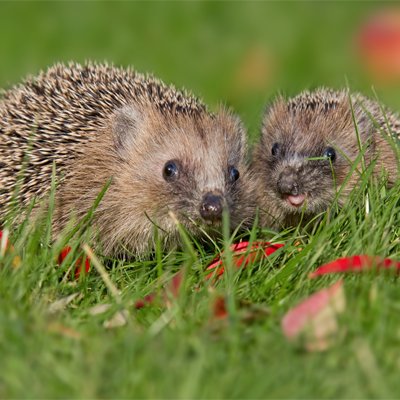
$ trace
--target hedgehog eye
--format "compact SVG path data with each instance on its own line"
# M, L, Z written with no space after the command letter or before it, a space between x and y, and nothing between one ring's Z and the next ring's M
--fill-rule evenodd
M326 148L323 154L323 155L325 158L329 158L332 162L334 162L336 158L336 154L335 150L331 147L327 147L329 148Z
M163 177L168 183L177 179L179 175L179 169L177 163L177 162L170 160L165 163L163 170Z
M271 149L271 153L274 157L278 155L279 151L279 147L280 147L279 143L274 143Z
M232 183L236 182L239 178L240 177L240 173L239 173L238 169L232 166L231 165L228 169L229 177L230 182Z

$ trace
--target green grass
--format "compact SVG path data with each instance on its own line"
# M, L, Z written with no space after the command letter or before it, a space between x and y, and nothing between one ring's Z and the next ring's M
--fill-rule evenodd
M257 232L256 239L272 238L287 245L268 258L257 262L242 270L230 269L216 285L205 279L205 268L217 252L195 249L162 255L146 262L109 262L107 274L115 290L101 277L95 268L77 280L64 278L72 260L59 267L56 262L59 246L52 244L48 232L50 215L42 224L25 225L17 235L10 235L16 249L0 258L0 350L1 358L0 397L75 397L86 398L109 397L181 398L338 397L396 397L400 389L397 372L400 360L397 350L400 343L398 277L392 272L345 275L346 309L339 317L337 337L330 349L320 353L307 352L303 344L288 342L281 330L281 320L286 311L311 294L337 280L337 275L310 280L308 274L322 264L339 257L357 254L379 255L400 260L400 204L398 200L399 184L390 190L366 184L371 212L365 215L365 204L360 193L331 220L325 218L312 234L298 230L277 235L267 231ZM179 296L162 299L162 290L175 272L184 269L184 282ZM221 320L214 318L213 305L218 296L225 298L230 316ZM156 302L139 310L135 309L134 302L150 293L159 293L161 297ZM119 312L124 312L125 325L111 328L104 326ZM103 313L92 315L91 308L102 303L110 306ZM77 296L64 307L59 307L57 301L71 295ZM18 267L13 267L16 254L21 258ZM78 245L75 259L83 254Z
M399 397L400 298L398 278L392 274L350 274L345 277L346 310L339 318L338 340L326 352L308 353L301 344L288 343L279 325L284 314L301 300L338 279L335 275L310 281L308 274L320 265L339 257L361 253L391 257L400 261L400 209L398 184L391 189L368 187L371 212L366 216L363 192L331 220L325 219L313 233L298 231L275 234L267 231L257 232L256 239L273 239L286 243L285 248L241 271L230 270L214 288L204 279L205 268L217 253L216 249L205 250L195 247L181 253L161 254L145 262L111 262L107 274L121 295L114 296L95 269L78 280L64 279L72 260L60 267L56 261L61 243L51 244L48 217L30 231L25 224L10 233L16 251L0 257L0 398L99 398L104 397L169 398L394 397ZM247 124L251 139L257 138L263 107L279 90L292 95L305 88L320 85L339 87L347 85L373 97L372 84L354 50L354 36L363 20L383 3L345 2L261 3L101 2L1 2L0 7L0 51L0 85L5 86L58 60L106 60L152 72L166 81L185 86L200 94L214 108L220 102L233 106ZM166 307L162 300L138 311L132 306L135 301L160 290L174 273L184 268L186 274L181 295ZM393 85L377 88L379 99L395 108L400 108L399 86ZM223 321L213 320L213 303L218 295L226 298L230 317ZM266 79L243 74L253 57L264 63ZM109 329L103 325L122 309L126 314L126 325ZM75 298L64 308L51 311L57 301L75 293ZM92 315L91 308L100 304L109 304L110 308L102 314ZM78 241L72 241L75 259L83 254ZM12 266L16 254L21 260L17 269Z

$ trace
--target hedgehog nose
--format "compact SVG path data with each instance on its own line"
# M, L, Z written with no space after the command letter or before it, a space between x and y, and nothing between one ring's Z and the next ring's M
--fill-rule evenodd
M202 201L200 208L200 214L204 220L212 222L219 221L222 219L223 204L223 200L222 196L214 194L210 192L204 195Z
M299 193L299 186L297 182L296 183L296 178L294 174L291 172L282 172L279 177L277 184L278 188L278 191L282 194L292 195L297 196Z

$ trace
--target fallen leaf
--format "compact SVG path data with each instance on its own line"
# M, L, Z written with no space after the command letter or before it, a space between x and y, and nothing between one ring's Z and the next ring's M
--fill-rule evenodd
M259 259L267 257L285 245L282 244L273 244L269 242L256 242L250 243L246 241L231 245L230 249L232 253L233 262L237 268L245 268L249 263L253 263ZM221 258L222 254L215 258L205 270L214 270L206 276L206 280L215 277L220 277L224 273L225 267Z
M48 332L53 333L59 334L62 336L74 339L79 339L81 338L81 334L77 331L62 324L57 322L52 322L54 323L50 323L47 327Z
M62 298L52 303L48 308L48 313L53 314L62 310L66 308L67 305L71 303L74 299L78 297L81 293L77 292L79 293L74 293L68 296Z
M214 299L213 306L213 317L218 319L222 319L228 317L228 312L227 310L225 298L221 296L219 296Z
M337 315L343 312L346 306L345 296L343 288L343 281L340 280L331 286L315 293L287 312L283 318L281 324L284 335L291 341L302 339L307 350L312 351L321 351L326 349L334 343L340 332L337 319Z
M15 268L15 269L20 267L21 265L21 261L22 263L21 258L17 255L13 257L12 263L12 267Z
M270 314L270 310L264 305L250 302L245 300L239 300L237 306L237 314L241 322L246 324L250 324L262 319L263 319ZM229 316L229 312L226 303L226 298L218 294L214 299L212 303L212 319L220 320L225 319Z
M155 293L151 293L142 299L137 300L134 304L134 309L140 309L146 306L154 303L156 299L161 299L165 306L171 306L171 299L176 299L179 295L182 286L183 278L183 271L180 271L174 275L167 283L162 290L160 294Z
M89 259L85 256L84 258L80 257L75 263L75 279L79 278L82 271L82 267L84 267L85 273L89 273L91 266ZM58 258L58 263L61 265L68 255L72 250L73 249L69 246L65 246L61 251Z
M233 261L237 268L243 268L261 258L267 257L285 245L282 244L273 244L269 242L255 242L251 243L244 241L242 242L231 245L230 249L232 252ZM161 298L165 305L170 306L170 302L171 298L177 298L183 282L183 271L178 271L165 287L161 296L153 292L142 299L137 300L134 305L137 310L153 303L157 298ZM221 254L207 266L206 270L212 271L205 277L208 279L215 277L219 277L224 273L225 267L221 258Z
M123 310L115 313L112 318L111 318L103 323L103 325L106 329L110 329L120 327L126 325L129 314L127 310Z
M156 297L157 296L153 293L152 293L142 298L144 299L140 299L135 302L134 307L136 309L140 309L144 307L153 303Z
M111 308L111 304L99 304L92 307L88 310L88 313L91 315L97 315L102 314L106 312Z
M389 258L384 258L376 256L360 255L356 255L348 257L340 258L319 267L313 272L308 277L313 278L327 274L335 273L352 272L370 270L375 267L377 270L384 269L391 269L400 270L400 262L393 260Z

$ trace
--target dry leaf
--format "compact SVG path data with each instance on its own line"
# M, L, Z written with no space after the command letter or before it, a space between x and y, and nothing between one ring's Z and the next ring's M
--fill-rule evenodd
M53 314L62 310L66 308L66 306L70 303L82 293L76 292L78 293L75 293L60 299L52 303L48 308L48 313Z
M74 339L79 339L81 338L81 334L77 331L62 324L57 322L52 322L54 323L50 323L47 327L48 332L53 333L59 334L66 337Z
M103 326L107 329L110 329L120 327L126 325L129 314L127 310L123 310L115 313L112 318L104 322Z
M91 315L97 315L102 314L109 310L111 306L111 304L99 304L92 307L88 310L88 313Z

